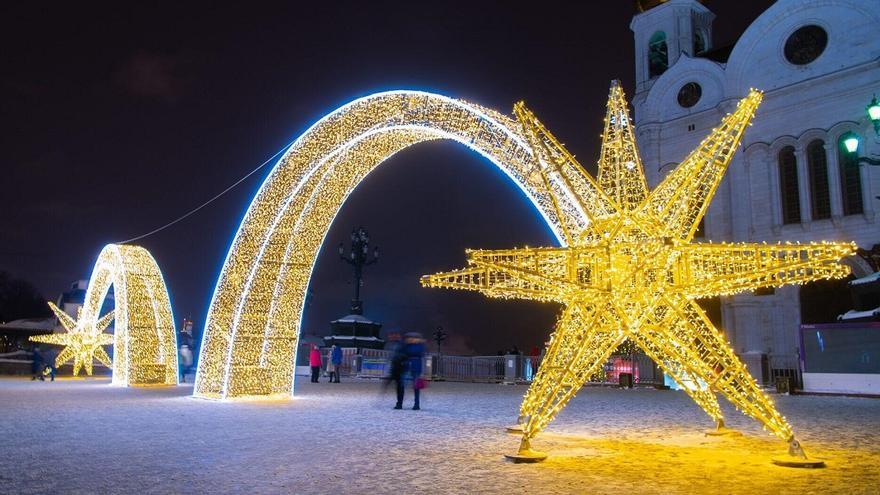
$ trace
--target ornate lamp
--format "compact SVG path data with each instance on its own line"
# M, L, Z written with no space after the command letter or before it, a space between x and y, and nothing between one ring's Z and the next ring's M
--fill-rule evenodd
M875 94L871 101L867 107L866 106L866 111L870 120L871 120L874 126L875 133L880 137L880 101L879 103Z

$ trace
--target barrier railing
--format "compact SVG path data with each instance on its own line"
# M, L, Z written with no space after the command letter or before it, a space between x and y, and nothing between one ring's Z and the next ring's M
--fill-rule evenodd
M791 391L794 389L803 389L803 384L798 354L768 354L769 376L770 383L775 385L779 379L783 379L787 381L787 385Z
M500 383L505 382L532 382L540 367L541 356L462 356L427 354L425 358L424 370L429 379L438 380ZM663 384L663 375L651 359L642 354L611 355L602 370L589 381L594 384L616 385L620 383L620 375L624 373L632 373L634 384L648 385ZM342 374L355 374L360 377L371 378L383 378L389 375L393 350L362 349L358 359L346 353L345 363L342 367ZM515 367L511 373L506 368L508 359ZM351 362L359 363L359 367L350 366Z
M643 354L637 353L632 354L612 355L607 361L602 371L591 377L590 383L609 385L617 385L621 383L620 374L632 374L633 383L644 385L663 385L663 374L649 357Z

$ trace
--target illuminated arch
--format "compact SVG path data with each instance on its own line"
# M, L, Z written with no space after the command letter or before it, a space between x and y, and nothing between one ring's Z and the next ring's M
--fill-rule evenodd
M177 344L169 296L161 273L155 260L147 250L139 246L109 244L103 248L95 264L86 293L80 317L80 324L99 321L101 310L111 285L114 291L115 311L115 322L112 384L124 386L151 385L176 385L178 381Z
M370 95L352 102L330 113L306 131L277 163L252 202L230 248L212 298L205 329L194 394L201 398L288 397L293 393L294 360L304 298L315 261L327 231L346 198L368 173L395 153L417 143L444 138L462 143L492 161L524 191L562 245L563 228L526 140L517 121L496 112L466 102L424 92L398 91ZM585 222L585 216L564 185L551 178L565 222Z

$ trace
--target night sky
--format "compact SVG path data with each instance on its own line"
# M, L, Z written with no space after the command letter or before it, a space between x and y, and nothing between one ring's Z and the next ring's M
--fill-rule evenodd
M2 118L0 169L0 269L31 282L51 300L78 278L88 278L96 256L105 244L139 235L172 220L235 182L327 113L354 98L389 89L423 89L467 100L508 113L521 98L588 168L594 168L609 81L620 78L629 96L634 90L633 38L628 25L636 9L631 1L532 3L520 8L512 2L383 2L238 3L227 6L194 2L160 3L6 2L0 9L0 114ZM552 245L552 235L512 182L486 160L456 143L420 144L397 155L369 175L344 206L328 235L311 283L312 301L305 314L303 332L326 335L329 321L347 313L352 290L350 268L338 260L335 247L358 225L364 225L382 251L381 262L367 269L363 293L366 315L395 330L430 332L440 324L450 336L450 351L489 353L515 345L527 351L547 339L559 308L553 304L490 300L478 294L419 288L419 275L464 266L464 249ZM152 252L164 274L177 320L189 316L201 328L223 259L248 204L271 167L267 166L212 205L173 227L138 242ZM715 47L731 43L772 1L704 2L715 14Z

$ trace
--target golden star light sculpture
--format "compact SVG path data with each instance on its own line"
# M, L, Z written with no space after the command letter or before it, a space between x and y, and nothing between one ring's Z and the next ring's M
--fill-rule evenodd
M67 331L66 333L34 336L30 338L31 341L65 346L56 358L55 366L59 367L68 361L73 360L73 375L77 376L81 368L85 368L86 374L91 376L93 372L93 361L97 360L109 368L112 367L110 357L102 346L113 344L114 335L103 332L114 319L114 311L109 312L98 320L83 319L81 310L76 321L54 304L49 301L49 306Z
M516 460L540 460L547 456L531 449L530 442L558 413L626 338L632 341L678 383L721 428L724 420L715 395L716 391L788 444L790 455L806 458L790 427L740 361L721 332L713 326L695 300L773 286L847 276L849 269L837 261L855 251L852 243L766 244L732 243L692 243L693 236L763 95L754 89L692 153L652 191L648 190L622 89L615 80L610 89L597 178L593 178L520 101L513 109L537 156L534 172L542 177L564 231L566 247L468 251L468 268L421 277L422 286L474 290L492 297L553 301L564 307L540 368L519 410L523 434ZM571 214L573 204L580 214Z

